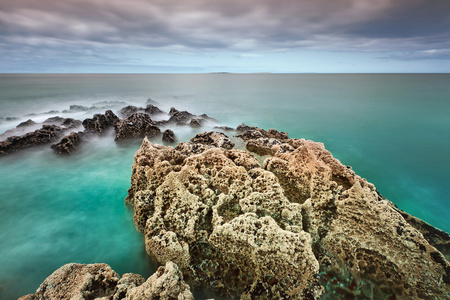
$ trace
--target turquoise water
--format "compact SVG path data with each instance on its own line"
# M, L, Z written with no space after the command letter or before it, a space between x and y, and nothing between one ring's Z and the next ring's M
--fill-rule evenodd
M0 120L0 133L29 118L39 121L52 115L47 114L30 117L25 114L67 109L73 104L90 106L103 101L121 101L140 106L150 97L167 111L172 106L198 114L205 113L220 120L223 125L236 126L242 122L267 129L272 128L287 131L291 137L312 139L323 143L337 158L376 185L380 193L408 212L450 233L450 198L447 192L450 180L450 74L301 74L297 75L269 74L204 74L200 75L0 75L0 117L18 117L15 121ZM88 143L75 155L65 158L57 157L47 148L27 151L0 159L0 299L13 299L36 290L39 284L54 270L68 262L90 263L107 262L119 273L134 272L148 277L156 268L145 255L142 236L134 230L131 212L122 204L129 185L134 152L138 149L140 142L117 146L110 135ZM183 141L195 133L189 129L177 128L176 133ZM66 117L72 116L82 119L92 116L94 110L88 112L59 114Z

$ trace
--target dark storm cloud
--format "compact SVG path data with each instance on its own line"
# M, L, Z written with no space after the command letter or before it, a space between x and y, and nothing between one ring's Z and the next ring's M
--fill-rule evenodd
M123 1L115 0L68 0L64 1L46 0L0 0L0 42L18 47L60 47L70 45L74 48L93 47L155 48L179 51L220 50L255 51L279 51L293 49L308 49L332 51L362 51L366 52L389 51L434 51L439 54L450 48L450 0L336 0L332 1L318 0L260 0L256 1L204 0L156 0L152 1L138 0ZM417 54L417 58L425 57Z

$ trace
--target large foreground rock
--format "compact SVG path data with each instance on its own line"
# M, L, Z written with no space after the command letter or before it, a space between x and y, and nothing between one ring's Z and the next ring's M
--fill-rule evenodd
M106 264L92 264L88 265L78 264L68 264L63 266L47 277L34 294L23 296L18 300L36 300L40 299L53 300L68 299L72 300L91 299L117 300L124 299L130 300L153 299L180 299L189 300L194 299L189 287L183 280L183 276L175 263L167 262L164 266L160 267L154 274L145 281L140 275L128 273L124 274L122 278Z
M413 299L444 299L450 297L450 266L443 254L432 245L436 240L444 250L449 236L421 225L417 220L413 222L379 194L374 186L335 159L320 143L288 138L287 134L274 130L264 131L253 127L241 128L240 134L251 146L254 152L262 151L267 156L262 167L249 152L222 148L206 135L174 148L151 144L146 138L135 156L131 187L126 201L134 206L134 219L137 229L145 234L145 249L160 262L174 261L179 265L188 283L211 287L226 297L239 297L251 299L283 298L296 299L326 298ZM426 228L426 233L422 234L421 228Z

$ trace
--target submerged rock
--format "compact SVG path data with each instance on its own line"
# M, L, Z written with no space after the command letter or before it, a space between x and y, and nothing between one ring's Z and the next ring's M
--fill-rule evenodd
M117 141L134 138L142 138L146 136L153 137L159 135L161 131L156 125L156 123L152 120L148 114L142 113L136 113L125 119L119 121L115 123L114 128L116 132L116 136L115 140Z
M175 135L173 131L169 129L168 129L164 131L162 136L162 140L166 142L172 143L175 142Z
M162 266L155 273L145 281L140 275L128 273L124 274L122 278L106 264L91 264L87 265L70 263L63 266L47 277L34 294L23 296L18 300L32 300L45 299L49 300L70 299L107 299L116 300L125 299L129 300L148 299L185 299L187 300L194 299L189 287L183 280L183 276L176 265L170 261Z
M241 126L241 134L247 141L248 147L269 155L261 168L257 160L249 152L220 148L213 136L223 138L215 133L206 133L195 136L189 143L182 143L175 148L155 145L145 139L140 149L136 152L132 175L132 182L126 201L134 206L134 221L137 229L144 233L146 250L161 263L172 261L177 263L189 283L215 289L224 296L257 299L277 298L306 299L327 298L411 299L450 298L450 264L433 244L440 244L442 250L450 240L416 221L406 217L388 201L380 196L374 186L335 159L320 143L300 139L289 139L286 133Z

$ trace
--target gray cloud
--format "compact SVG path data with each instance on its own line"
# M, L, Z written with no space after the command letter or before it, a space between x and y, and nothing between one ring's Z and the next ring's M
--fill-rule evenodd
M279 51L293 49L305 49L335 51L363 51L367 52L396 51L401 53L391 57L400 59L402 51L421 51L450 49L450 0L336 0L332 1L288 0L233 1L227 0L156 0L152 1L138 0L123 1L119 0L69 0L65 1L43 0L0 0L0 42L21 49L28 47L67 48L68 44L74 49L81 48L108 47L163 49L170 51L195 51L222 50L249 51ZM417 60L427 57L416 55Z

